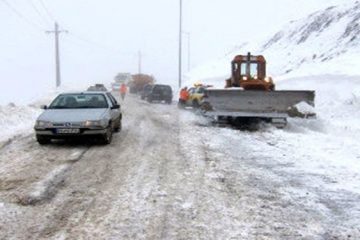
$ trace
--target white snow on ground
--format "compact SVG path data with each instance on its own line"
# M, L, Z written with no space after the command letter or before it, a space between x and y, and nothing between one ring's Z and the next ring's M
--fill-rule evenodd
M303 101L299 103L294 106L297 110L299 112L306 116L311 114L315 113L315 108L312 106Z
M8 105L6 106L0 106L0 125L2 129L0 136L0 143L10 138L15 135L22 134L20 133L28 132L34 124L37 117L41 111L40 109L32 106L24 106Z
M346 189L360 193L359 181L360 165L360 144L358 140L360 137L360 126L359 122L360 116L360 77L355 77L323 75L304 78L290 79L279 84L279 87L289 89L312 89L316 90L316 99L315 108L317 115L317 119L306 121L299 119L290 120L288 129L284 131L274 131L274 137L283 137L287 139L284 147L289 144L293 146L298 146L292 154L303 155L303 161L298 163L300 169L305 168L311 171L324 173L331 178L335 179L336 185L339 189ZM291 132L297 132L301 133L301 138L292 138Z
M359 88L355 78L340 76L320 76L308 78L290 79L279 84L284 88L313 86L322 97L317 99L318 118L312 120L290 119L288 127L282 130L267 126L253 132L212 126L209 120L186 110L177 110L176 105L152 104L133 98L126 99L124 106L124 123L122 132L114 135L114 142L107 146L93 146L86 148L82 158L77 158L84 150L83 145L75 145L58 142L48 146L39 146L31 136L16 140L1 150L0 160L1 186L0 224L5 226L2 237L13 236L32 239L245 239L359 239L360 235L358 220L360 216L359 161L358 161L360 145L356 140L360 135L358 127L346 130L351 115L341 115L342 108L345 112L354 111L356 117L356 107L348 104L348 97ZM335 84L339 78L343 79L344 89L348 83L352 87L348 94L330 98L326 93L337 90ZM35 196L43 200L33 205L19 205L18 196ZM331 100L340 104L334 107L326 104ZM314 79L319 79L318 84L313 84ZM333 114L333 119L326 119ZM64 177L64 184L59 183Z
M213 236L217 231L217 226L221 226L223 237L230 239L256 239L255 235L261 237L267 236L271 239L299 239L348 239L359 239L360 231L358 227L359 212L358 197L360 193L359 183L360 179L360 144L357 140L360 136L358 125L351 129L347 124L348 116L343 116L338 119L324 120L329 114L322 109L318 112L319 118L314 120L290 119L288 126L283 131L267 125L259 131L251 132L234 130L227 128L199 127L204 124L203 120L188 116L184 119L188 125L184 126L185 144L189 150L189 156L203 158L204 152L199 149L193 149L194 141L201 141L205 146L207 163L212 166L206 174L210 179L218 180L239 196L236 207L228 203L228 198L215 200L209 195L213 209L207 209L209 216L212 211L221 212L232 212L232 222L226 221L228 216L218 215L217 220L209 221L207 228ZM250 183L254 187L243 190L244 183ZM301 225L296 224L297 220L304 223ZM354 116L360 114L358 108ZM236 215L241 212L240 216Z

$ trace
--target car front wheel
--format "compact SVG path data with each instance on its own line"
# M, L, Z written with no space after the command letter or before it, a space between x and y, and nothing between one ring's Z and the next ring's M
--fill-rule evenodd
M152 103L152 98L153 97L149 96L148 95L147 100L149 103Z
M102 136L102 140L104 144L110 144L112 140L113 130L111 126L111 124L110 124L107 129L106 133Z
M119 118L118 123L115 129L114 128L115 132L120 132L122 128L122 120L120 119Z
M39 135L36 135L36 139L39 144L42 145L49 144L51 141L52 140L48 137Z

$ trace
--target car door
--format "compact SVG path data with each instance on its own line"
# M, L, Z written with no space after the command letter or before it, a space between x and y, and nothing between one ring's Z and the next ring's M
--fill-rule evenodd
M196 93L194 99L195 101L195 99L199 102L201 102L204 94L204 88L202 87L200 87L196 89Z
M156 86L153 87L152 92L152 99L155 100L160 100L161 91L161 87L156 85Z
M121 116L121 108L117 108L113 109L114 106L119 105L115 98L109 93L106 94L110 102L110 113L112 121L113 122L117 122Z

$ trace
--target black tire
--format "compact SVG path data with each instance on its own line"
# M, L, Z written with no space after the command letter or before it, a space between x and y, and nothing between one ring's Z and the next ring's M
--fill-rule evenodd
M193 100L192 105L192 107L196 109L200 107L200 105L198 101L197 100Z
M122 121L120 117L117 125L114 130L116 132L120 132L122 128Z
M152 103L152 97L150 96L147 97L147 102Z
M177 105L179 109L184 109L185 107L185 103L183 101L179 100Z
M107 129L107 131L102 137L102 142L105 144L110 144L112 141L113 129L110 123Z
M51 141L52 140L48 137L39 135L36 135L36 139L39 144L41 145L45 145L50 143Z

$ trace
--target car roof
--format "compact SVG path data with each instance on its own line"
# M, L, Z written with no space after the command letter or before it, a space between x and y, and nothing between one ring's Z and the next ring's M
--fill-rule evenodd
M102 94L111 93L107 91L84 91L82 92L65 92L58 94L60 95L75 94L81 95L82 94Z
M171 86L170 85L160 84L155 84L152 86L161 86L170 87L171 89Z

